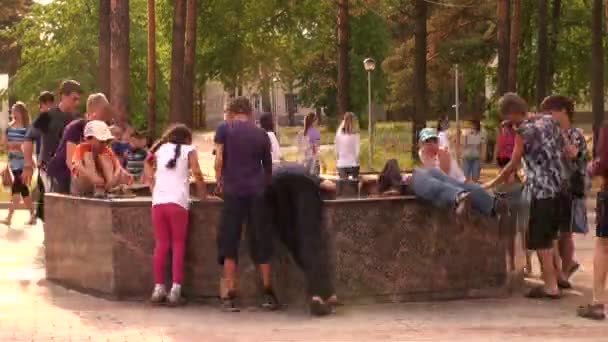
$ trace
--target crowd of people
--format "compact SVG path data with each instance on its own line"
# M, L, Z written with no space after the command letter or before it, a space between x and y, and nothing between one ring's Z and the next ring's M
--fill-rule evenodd
M22 201L31 213L30 225L43 216L44 192L103 198L132 196L127 186L136 183L147 184L151 190L155 246L153 264L155 286L151 298L152 303L180 304L190 203L190 178L194 177L198 199L220 200L208 193L190 129L182 124L173 125L148 149L147 135L128 126L113 125L112 109L104 93L91 94L86 101L86 116L78 114L82 91L77 81L66 81L61 84L59 101L55 106L53 93L45 92L39 97L40 113L30 125L27 106L18 101L12 108L12 120L1 142L8 152L8 166L2 173L3 184L11 189L13 206L3 224L11 225L15 208ZM526 102L516 94L509 93L500 98L499 109L504 120L499 126L494 153L500 172L496 178L482 185L478 183L486 142L478 120L464 136L462 168L450 147L445 120L436 128L427 127L419 132L419 164L411 176L403 176L396 160L388 160L377 182L382 195L398 195L405 186L423 200L461 216L473 212L496 219L509 212L509 206L500 194L487 191L497 185L522 180L530 204L527 248L537 252L545 285L531 289L527 297L558 300L580 266L575 257L574 233L587 233L584 197L589 192L589 176L603 176L605 189L608 185L608 135L603 130L598 146L599 158L588 165L587 143L581 131L572 126L574 107L572 100L563 96L549 96L541 103L541 114L529 114ZM256 125L249 99L237 96L226 106L225 119L215 131L215 155L216 191L224 200L217 240L218 262L223 268L221 301L225 311L239 311L237 284L239 251L242 229L246 226L245 234L252 260L258 267L262 286L262 307L274 311L280 305L273 289L270 261L274 252L272 236L283 242L306 277L311 314L328 315L339 303L331 281L326 240L323 235L321 192L336 190L335 184L320 177L320 154L321 138L316 113L309 113L304 120L304 128L298 139L302 159L295 163L284 162L271 114L262 115ZM594 297L592 303L577 309L581 317L604 319L604 294L608 265L608 195L601 191L598 197L597 243L594 265ZM360 137L357 131L355 114L346 112L335 136L335 153L339 178L359 180ZM29 188L36 167L38 171L38 209L34 207ZM169 291L165 287L165 262L171 249L173 283ZM524 177L516 176L521 168Z

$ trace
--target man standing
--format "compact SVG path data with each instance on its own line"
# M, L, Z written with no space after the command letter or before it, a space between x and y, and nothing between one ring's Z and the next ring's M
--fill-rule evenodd
M514 149L510 162L505 166L496 179L486 184L488 188L500 183L509 178L517 169L522 161L526 179L526 186L529 190L532 198L530 211L528 249L537 251L541 264L544 286L531 289L527 296L531 298L538 298L559 299L561 295L558 285L558 274L554 260L555 246L561 222L559 213L560 203L560 195L565 185L565 172L562 159L562 155L566 148L559 124L549 115L527 117L527 104L522 98L513 93L507 93L499 100L499 109L504 118L512 122L516 129L516 135Z
M51 179L53 191L59 193L66 194L70 193L72 158L77 145L80 144L84 137L84 129L87 122L91 120L99 120L108 123L111 121L112 115L108 101L104 94L98 93L89 95L86 103L87 119L79 119L73 121L65 127L62 138L58 146L54 155L48 163L48 175Z
M34 169L33 154L34 151L33 144L39 138L41 143L40 152L38 160L39 174L44 186L43 190L40 194L38 216L42 219L43 200L45 191L50 191L51 183L47 176L46 169L50 160L54 154L61 139L65 127L76 115L79 106L82 91L79 83L72 80L62 82L60 89L60 101L57 107L52 108L46 112L42 112L32 124L26 135L26 139L23 145L25 163L22 176L25 184L30 184Z
M601 320L605 319L605 306L607 302L606 294L606 284L608 273L608 127L604 126L600 130L597 159L589 165L588 171L590 176L600 176L602 179L601 191L597 194L596 240L593 265L593 296L592 303L578 308L577 314L581 317L597 320Z
M264 217L264 190L272 176L272 163L270 141L265 131L255 125L249 100L244 97L237 97L230 102L229 109L231 120L219 126L215 134L216 154L216 179L223 184L224 204L221 223L218 234L218 262L223 265L226 294L222 294L223 308L228 311L238 311L236 289L236 270L242 226L247 221L246 233L253 262L259 266L264 287L264 296L263 307L267 309L276 309L278 304L271 285L269 261L272 255L273 241Z

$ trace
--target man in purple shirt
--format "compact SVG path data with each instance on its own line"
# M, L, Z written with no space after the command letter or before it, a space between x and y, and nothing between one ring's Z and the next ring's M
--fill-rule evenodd
M75 148L83 140L84 128L87 122L91 120L99 120L109 122L112 116L107 98L101 93L92 94L88 97L86 105L87 113L87 119L80 119L73 121L65 127L62 138L53 157L49 161L47 169L48 176L51 178L52 188L53 192L68 194L70 193L72 159Z
M263 307L272 310L277 308L277 301L271 285L269 264L273 246L272 235L264 218L264 190L272 176L271 144L266 132L254 124L250 101L244 97L237 97L231 101L229 108L231 119L218 127L215 137L216 151L216 177L219 184L223 184L224 204L221 223L218 234L218 262L223 265L226 293L222 295L223 308L228 311L238 311L235 286L236 269L241 231L243 223L247 223L246 233L253 262L259 266L264 287L264 296Z

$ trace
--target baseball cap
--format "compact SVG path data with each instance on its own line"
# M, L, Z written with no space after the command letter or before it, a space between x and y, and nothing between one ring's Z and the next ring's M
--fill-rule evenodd
M436 129L434 128L427 128L429 127L422 129L419 134L419 140L423 142L424 142L429 139L434 138L438 138L438 134Z
M109 128L105 122L98 120L94 120L89 122L85 125L84 132L84 137L87 138L93 137L101 141L106 141L111 140L114 138Z

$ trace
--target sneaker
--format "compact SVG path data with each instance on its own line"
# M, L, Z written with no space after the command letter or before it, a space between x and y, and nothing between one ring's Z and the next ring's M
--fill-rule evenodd
M272 311L277 310L279 306L279 302L272 288L266 288L263 293L262 298L262 305L261 303L262 308L267 309L265 310Z
M152 304L160 304L164 303L167 298L167 293L164 285L160 284L157 284L154 289L153 293L150 300Z
M237 296L235 290L229 290L226 296L227 297L225 297L221 299L222 303L222 307L223 311L228 312L239 312L240 310L237 305Z
M469 209L468 211L470 205L469 201L469 197L470 193L468 192L461 192L457 197L455 203L455 214L459 216L463 216L469 212Z
M311 300L309 305L310 313L313 316L320 317L330 315L332 312L332 306L325 302L320 298L318 297L313 297Z
M170 306L178 306L183 304L184 302L183 298L181 295L181 285L177 284L173 284L172 288L171 289L167 298L167 300Z

